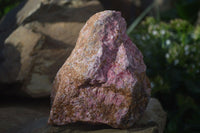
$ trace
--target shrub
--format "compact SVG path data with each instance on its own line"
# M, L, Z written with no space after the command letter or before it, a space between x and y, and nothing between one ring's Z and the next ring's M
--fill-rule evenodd
M0 19L5 15L12 9L18 5L21 1L24 1L22 0L0 0Z
M157 22L154 18L149 17L139 25L135 30L131 32L130 36L140 49L143 53L145 62L147 66L147 74L150 78L152 89L152 95L160 100L164 108L168 114L168 119L166 128L166 132L200 132L200 103L197 101L200 101L200 35L200 26L195 27L185 20L177 19L170 21L170 23L161 22Z

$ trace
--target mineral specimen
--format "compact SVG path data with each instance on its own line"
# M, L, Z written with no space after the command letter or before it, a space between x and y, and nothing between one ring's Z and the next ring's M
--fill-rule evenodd
M150 90L151 92L149 81L146 75L146 67L144 63L142 54L129 38L126 33L126 22L121 16L120 12L106 10L102 12L97 13L90 18L80 32L76 45L70 56L58 72L55 78L51 97L53 102L48 123L55 125L62 125L79 121L95 124L106 124L116 128L127 128L133 125L141 116L145 110L150 97Z

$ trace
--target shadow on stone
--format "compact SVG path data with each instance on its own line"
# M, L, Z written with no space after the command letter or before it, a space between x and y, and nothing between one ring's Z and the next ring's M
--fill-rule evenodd
M0 63L0 81L7 83L14 82L17 77L20 70L21 65L20 61L21 57L20 52L13 44L7 43L6 45L7 49L6 51L4 50L5 51L0 51L4 57L7 57L1 62ZM4 85L6 85L5 83Z
M27 1L28 0L24 0L23 2L18 5L20 6L18 6L12 10L5 16L1 19L0 24L0 68L1 66L1 65L4 59L2 52L2 51L4 47L4 45L3 45L5 40L17 27L18 26L16 20L16 16L18 12L19 11L23 8Z
M36 21L44 23L46 22L50 23L63 22L84 22L88 20L90 16L92 16L93 15L95 10L101 9L102 8L98 6L100 5L91 5L89 4L83 7L73 8L66 8L65 6L61 6L54 4L50 5L46 4L48 5L42 5L42 7L40 8L30 16L25 19L23 24L25 24L31 22ZM81 16L80 14L81 11ZM50 16L52 17L49 17Z

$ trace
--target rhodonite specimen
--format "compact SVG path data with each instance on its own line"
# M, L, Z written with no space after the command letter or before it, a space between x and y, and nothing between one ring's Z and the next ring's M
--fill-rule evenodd
M90 18L80 32L76 45L71 54L64 64L57 73L54 83L51 97L52 99L52 106L48 123L55 125L63 125L80 121L94 124L98 124L100 123L109 125L115 128L127 128L133 125L141 116L145 110L150 97L150 86L149 81L146 75L146 67L144 63L142 54L129 38L126 33L126 22L121 16L120 12L112 11L108 11L110 10L97 13Z

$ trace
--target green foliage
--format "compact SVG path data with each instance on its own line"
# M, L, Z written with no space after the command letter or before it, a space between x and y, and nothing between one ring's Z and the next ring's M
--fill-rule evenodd
M196 18L197 18L197 14L200 8L200 1L198 0L177 0L176 5L176 9L179 16L183 19L187 20L191 22L195 22Z
M139 25L135 30L130 33L130 36L140 49L143 53L145 62L147 66L147 73L150 79L152 88L152 95L158 98L161 102L164 108L168 114L168 120L166 128L166 132L174 133L179 132L185 133L186 132L200 132L200 103L197 101L200 101L200 60L200 26L195 27L185 20L177 19L170 21L170 23L161 22L157 22L154 18L149 17Z
M179 18L189 21L191 23L195 23L196 20L198 16L198 12L200 9L200 0L174 0L176 1L171 1L171 8L165 11L160 13L162 15L160 16L162 20L166 20L167 21L175 18Z
M0 19L7 13L12 9L18 5L22 0L0 0Z

